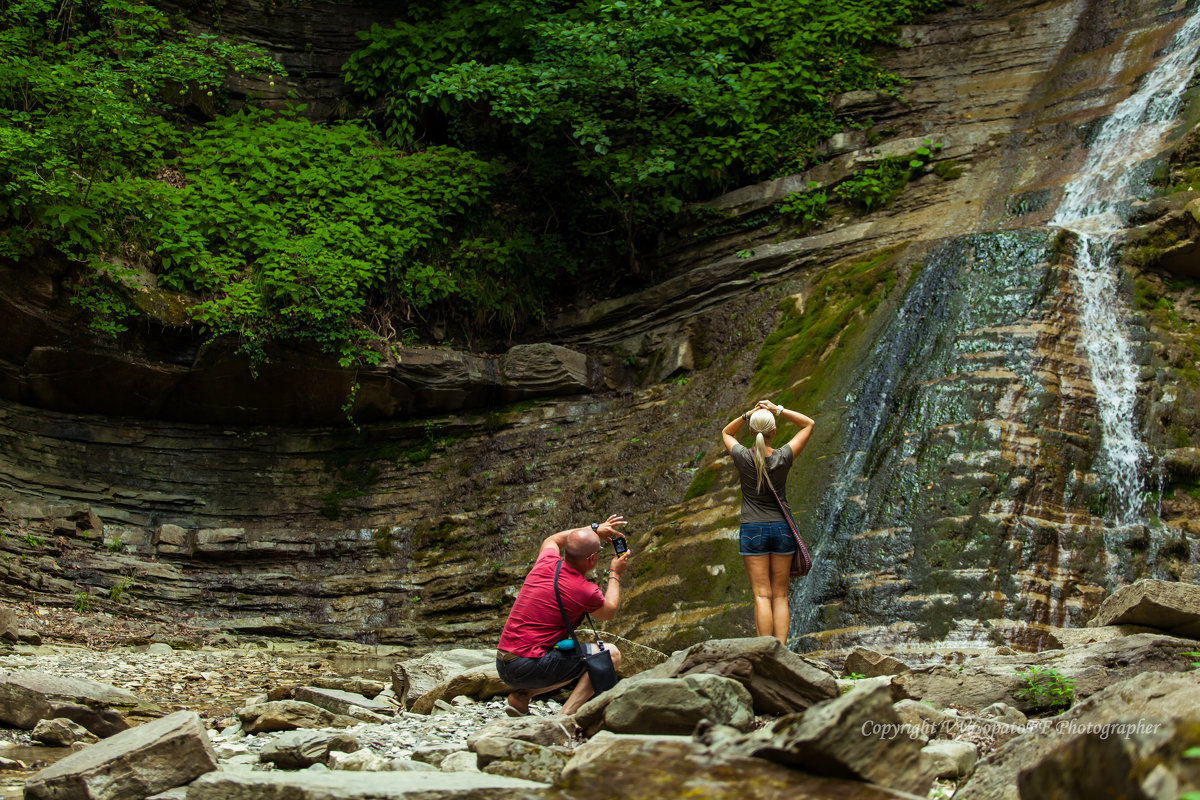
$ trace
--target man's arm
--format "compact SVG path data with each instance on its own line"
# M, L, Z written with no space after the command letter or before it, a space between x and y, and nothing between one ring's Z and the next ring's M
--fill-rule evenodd
M592 614L596 619L604 621L615 619L620 605L620 577L625 571L628 565L629 550L621 555L612 558L607 574L606 587L604 595L605 600L603 605Z
M626 520L620 515L610 515L604 522L597 524L596 533L602 541L610 541L614 535L620 536L619 527L626 525ZM555 548L561 556L564 552L567 539L574 529L569 529L554 534L543 540L539 552L548 548Z
M549 548L553 548L561 555L565 549L566 542L571 530L564 530L547 537L542 543L539 552Z

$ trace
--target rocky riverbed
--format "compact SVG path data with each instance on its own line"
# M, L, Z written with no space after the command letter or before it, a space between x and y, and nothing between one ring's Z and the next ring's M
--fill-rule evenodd
M260 752L274 737L244 733L235 710L288 693L290 687L311 685L344 686L351 680L369 691L382 692L389 683L391 664L415 655L404 648L373 647L347 642L302 642L254 637L240 639L192 625L188 618L162 618L87 614L26 603L14 604L28 641L0 653L0 671L33 670L63 677L103 683L132 692L160 712L193 711L200 716L225 767L270 770L273 764L259 761ZM483 703L461 697L451 713L419 714L401 711L385 724L366 722L343 731L380 760L409 759L420 748L452 752L466 749L466 738L489 723L505 718L503 696ZM27 776L73 752L69 747L45 747L26 730L0 726L0 798L20 798ZM537 700L531 706L533 714L549 716L561 707L555 700ZM351 679L344 672L349 664L357 674Z
M235 798L390 800L414 795L482 799L607 800L616 792L636 800L695 797L753 800L780 797L999 800L1120 796L1173 800L1200 787L1196 731L1200 729L1200 586L1145 580L1116 592L1086 629L1048 629L1049 650L1025 653L1009 647L916 660L910 653L856 650L817 658L794 654L770 637L714 640L666 655L622 640L622 682L569 717L557 713L561 696L534 703L531 717L508 718L491 650L462 648L421 654L346 642L303 642L201 635L186 619L162 620L67 614L27 605L1 633L0 696L0 735L0 798L103 797L125 800L229 800Z

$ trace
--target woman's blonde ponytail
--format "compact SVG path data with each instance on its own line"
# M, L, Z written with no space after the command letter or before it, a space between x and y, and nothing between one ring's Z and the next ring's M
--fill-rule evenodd
M765 463L766 445L764 433L769 434L775 431L775 419L769 410L759 408L750 416L750 430L756 434L753 450L753 456L757 477L756 490L761 493L764 480L769 480Z

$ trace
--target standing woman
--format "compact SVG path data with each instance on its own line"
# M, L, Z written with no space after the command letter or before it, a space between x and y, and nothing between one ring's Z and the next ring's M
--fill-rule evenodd
M786 482L789 470L811 436L815 420L796 411L786 409L767 400L760 400L751 412L743 413L724 426L722 440L739 473L742 495L739 549L753 593L756 631L759 636L773 636L786 645L790 622L788 595L791 560L796 547L788 526L767 482L771 483L780 498L786 500ZM776 420L780 417L800 427L790 441L776 449L770 446L776 430ZM753 450L739 443L736 435L747 423L754 438Z

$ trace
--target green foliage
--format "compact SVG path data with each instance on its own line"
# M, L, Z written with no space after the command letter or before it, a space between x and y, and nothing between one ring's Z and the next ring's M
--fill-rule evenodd
M75 593L73 605L74 610L79 613L87 613L91 611L91 602L89 593L85 590L80 589Z
M368 123L314 124L291 112L227 112L223 83L227 74L283 75L283 69L257 49L223 41L141 0L15 0L0 8L0 257L26 258L43 248L58 250L76 264L74 302L106 336L121 337L144 305L144 290L181 293L171 307L204 326L207 336L231 339L256 362L267 358L276 342L300 342L337 355L343 363L378 360L379 338L409 341L432 320L499 332L538 317L555 291L606 291L639 268L637 257L684 204L752 179L796 170L812 161L817 141L844 126L833 111L834 96L850 89L888 89L898 80L876 66L877 47L890 42L892 28L941 6L944 0L863 0L850 6L830 0L746 0L720 5L703 0L617 0L409 3L394 25L361 34L365 46L345 64L345 78L370 108ZM840 196L870 210L887 201L882 175L853 178ZM801 226L818 224L826 202L815 192L789 205Z
M45 544L44 540L31 533L29 533L22 537L22 541L30 548L40 548Z
M1053 711L1061 711L1070 707L1074 699L1075 680L1064 677L1051 667L1031 666L1026 668L1018 669L1015 674L1022 678L1022 683L1016 691L1015 696L1030 703L1036 708L1047 708Z
M709 467L698 471L694 477L685 494L684 500L690 500L703 495L708 492L717 476L719 468L715 465L710 465Z
M908 181L910 168L905 160L897 157L887 157L873 166L856 173L836 186L835 193L851 206L866 212L874 211L886 205L898 195Z
M447 264L451 248L451 223L487 199L490 177L486 165L453 148L431 148L408 156L376 145L362 128L352 125L319 126L294 115L248 111L214 121L194 141L178 160L188 185L164 197L164 208L152 227L162 265L160 281L176 289L196 289L212 296L193 312L217 334L236 336L248 353L264 359L266 343L279 339L315 342L328 351L338 352L345 364L373 356L365 332L355 323L372 291L389 292L402 313L411 314L458 293L477 289L470 273L457 273Z
M799 233L805 233L815 228L828 217L827 195L816 181L809 181L807 191L790 193L779 206L779 212L790 216L795 220Z
M386 557L392 554L394 543L394 531L390 528L378 528L373 531L372 536L374 546L377 553L381 556Z
M343 76L367 99L385 101L378 127L403 147L438 137L525 165L513 198L538 218L605 234L607 243L631 255L640 234L679 209L684 202L752 178L794 170L811 159L817 141L842 127L831 108L834 97L845 90L888 88L897 78L878 69L873 47L890 41L892 27L943 5L941 0L914 0L899 3L868 0L848 6L829 0L748 0L723 4L685 0L590 0L566 5L531 1L496 6L488 0L459 0L435 9L420 4L390 29L374 28L366 37L368 44L347 63Z
M29 254L38 241L48 241L80 260L95 258L100 250L116 248L126 217L142 215L153 207L140 184L152 181L165 151L179 145L182 133L170 122L197 93L207 99L221 84L227 70L266 71L278 68L254 49L225 43L215 37L174 30L166 14L139 0L18 0L0 7L0 225L0 256L14 258Z
M812 392L823 386L838 367L836 360L821 357L835 340L842 341L854 336L861 328L863 320L870 316L895 285L898 278L893 262L894 249L884 249L870 254L858 261L837 264L818 276L801 309L792 297L780 303L781 317L776 328L764 341L755 362L754 393L776 391L779 386L796 386L800 377L808 377L800 389L780 395L777 399L788 407L809 407Z
M916 174L920 174L931 161L934 153L942 148L941 143L936 143L928 139L924 139L922 145L916 149L910 158L909 163L909 168Z
M133 578L129 575L118 580L113 586L108 589L107 594L109 599L116 603L120 603L126 592L133 586Z

